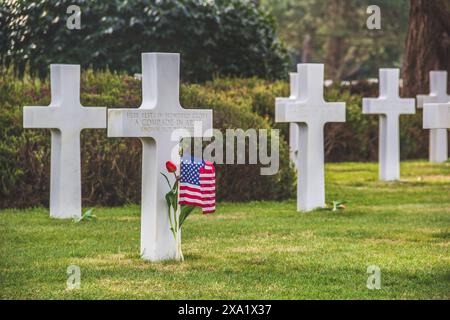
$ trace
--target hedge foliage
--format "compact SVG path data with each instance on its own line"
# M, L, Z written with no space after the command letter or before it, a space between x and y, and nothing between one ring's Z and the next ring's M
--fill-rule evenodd
M346 102L346 123L330 123L325 125L325 161L378 161L378 115L362 115L362 97L377 97L379 93L377 84L362 81L352 84L325 88L325 101L341 101ZM275 113L275 97L285 97L289 95L289 84L284 81L272 81L253 78L243 79L233 79L218 79L207 83L203 86L212 92L224 92L231 97L248 96L252 97L251 109L266 120L272 127L280 129L285 140L288 141L288 124L274 123ZM416 109L416 115L402 115L400 119L401 159L415 159L428 157L428 131L422 129L422 109Z
M142 52L180 52L182 61L182 79L189 81L203 81L218 75L225 76L256 76L270 79L286 77L289 64L288 54L276 35L274 21L270 14L259 9L252 1L232 0L218 0L214 1L202 0L110 0L90 1L82 0L48 0L44 1L12 0L0 0L0 26L0 63L13 65L20 76L24 74L28 65L30 73L46 77L49 63L75 63L85 67L115 71L125 71L129 74L140 72L141 64L140 58ZM81 30L69 30L66 26L66 20L70 15L65 12L70 5L79 5L81 12Z
M260 176L260 165L217 165L218 200L242 201L267 199L278 200L294 197L295 191L295 174L288 161L287 124L274 123L274 97L288 96L288 83L281 81L272 82L255 78L243 79L222 78L200 84L181 85L181 104L187 108L213 108L214 127L219 129L236 128L276 128L281 129L280 160L280 170L276 176ZM49 197L49 152L50 130L22 129L22 107L26 105L47 105L50 101L50 91L48 81L26 78L18 81L9 73L0 78L0 207L46 205ZM83 130L82 135L82 185L84 205L119 205L124 203L140 201L141 145L139 139L128 139L106 138L106 130ZM361 82L358 86L339 88L326 88L325 93L327 101L345 101L347 105L347 122L340 124L328 124L325 129L325 155L327 161L378 161L378 116L367 116L361 114L361 96L356 92L363 92L363 96L378 96L377 87ZM82 73L81 86L81 101L84 106L135 107L140 106L141 94L141 82L129 76L89 70ZM422 129L421 114L401 117L401 159L427 158L428 132Z
M19 207L39 205L47 205L49 196L50 140L49 130L22 128L22 108L26 105L48 105L50 101L49 82L36 79L15 80L12 76L4 76L0 81L0 171L1 175L0 188L0 207ZM126 203L140 201L141 167L141 142L137 139L128 139L106 138L106 130L88 130L83 131L81 135L82 185L83 205L120 205ZM217 165L218 200L243 201L262 199L280 200L292 197L294 193L295 175L289 162L288 147L285 141L280 142L280 171L274 176L260 176L260 165ZM201 85L181 85L181 104L187 108L213 108L214 128L270 129L270 124L262 117L250 110L254 99L250 96L229 95L226 91L216 93ZM135 107L140 106L141 94L141 82L129 76L113 74L106 72L95 73L89 71L82 73L81 86L81 101L84 106Z

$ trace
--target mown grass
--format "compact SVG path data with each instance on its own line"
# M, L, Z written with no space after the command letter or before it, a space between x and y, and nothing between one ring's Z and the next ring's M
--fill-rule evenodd
M377 165L370 163L348 163L327 165L327 201L342 199L348 201L348 208L342 211L316 211L304 214L295 212L295 201L284 202L220 203L215 215L203 216L197 213L190 217L184 228L183 241L184 263L166 262L153 264L139 259L140 218L138 205L132 205L118 208L96 208L97 221L77 224L70 221L50 220L46 209L6 210L0 213L0 298L51 299L107 299L114 298L137 299L141 298L160 299L236 299L409 299L450 299L449 245L450 241L450 163L434 165L424 162L402 162L402 181L389 183L377 181ZM73 264L81 267L81 289L66 290L67 267ZM369 290L366 286L368 265L380 266L382 281L380 290Z

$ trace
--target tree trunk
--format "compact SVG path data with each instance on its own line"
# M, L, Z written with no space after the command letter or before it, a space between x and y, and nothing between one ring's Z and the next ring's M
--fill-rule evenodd
M436 70L446 70L450 73L450 0L411 0L410 5L410 13L408 31L406 41L402 76L403 78L403 87L402 96L414 97L419 93L429 93L429 71Z
M304 38L303 45L302 59L302 63L306 63L310 62L311 52L312 51L311 44L312 40L310 34L306 34Z
M330 17L333 17L329 21L329 34L326 46L326 56L325 60L326 64L326 76L336 82L341 80L341 75L343 68L343 58L345 46L345 39L342 35L342 28L341 24L345 19L346 12L350 9L347 0L331 0L328 5L328 12Z

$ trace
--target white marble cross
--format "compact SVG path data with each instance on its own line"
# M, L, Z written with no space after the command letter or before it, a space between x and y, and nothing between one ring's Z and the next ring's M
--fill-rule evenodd
M423 112L423 127L426 129L442 129L446 131L450 128L450 102L448 103L425 103L423 106L424 111Z
M450 102L450 95L447 94L447 71L430 71L430 95L417 95L417 102L418 108L423 108L424 104L431 103L443 103ZM430 162L440 163L446 161L448 158L448 144L447 140L448 138L447 129L441 128L433 128L430 130L429 141L429 158Z
M299 128L297 123L290 122L289 125L289 138L290 158L296 169L297 169L299 156L298 146L299 136ZM287 98L277 98L277 103L281 103L286 102L293 101L297 100L300 95L299 88L299 77L298 73L291 72L290 75L290 96Z
M50 216L56 218L72 218L81 217L81 202L80 133L82 129L93 128L106 128L106 107L83 107L80 103L80 65L52 64L51 69L51 103L48 107L34 106L25 106L23 112L23 128L51 128L51 157L50 190Z
M324 101L323 94L323 88L324 68L323 64L298 64L299 95L295 99L277 98L275 118L276 122L291 122L296 124L299 130L298 137L298 144L299 156L298 165L297 206L298 211L306 211L325 206L324 165L324 125L328 122L345 122L345 103L341 102L328 103Z
M182 136L199 137L207 130L212 129L212 110L196 109L187 110L182 108L179 101L179 54L173 53L142 53L142 85L143 97L141 106L136 109L108 109L108 137L132 137L139 138L142 142L143 157L142 162L141 231L141 255L143 259L157 261L175 258L176 254L176 243L170 230L165 195L170 189L160 172L166 172L165 162L171 160L179 164L179 158L177 154L179 141Z
M406 99L399 98L399 69L379 69L379 84L380 92L378 98L363 98L363 114L379 114L379 178L384 181L397 180L400 178L400 148L399 125L399 118L401 114L415 114L415 102L414 98Z

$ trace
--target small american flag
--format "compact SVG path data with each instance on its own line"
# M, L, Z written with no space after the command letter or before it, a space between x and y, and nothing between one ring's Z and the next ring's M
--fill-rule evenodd
M213 163L192 157L183 157L181 160L181 167L179 197L179 204L197 206L201 207L204 214L213 213L215 210L215 168Z

